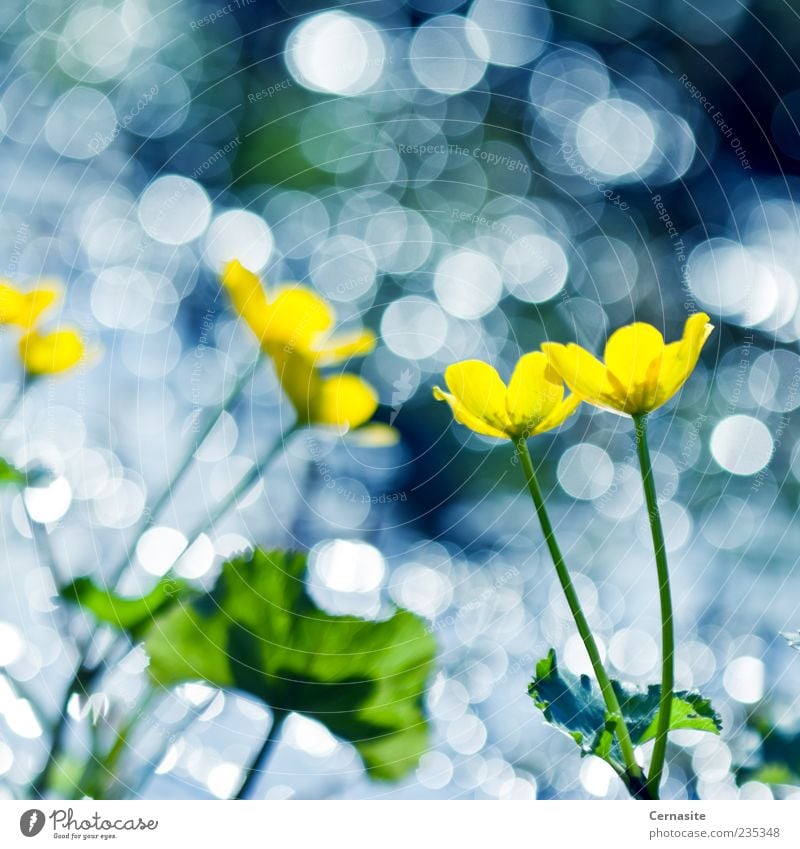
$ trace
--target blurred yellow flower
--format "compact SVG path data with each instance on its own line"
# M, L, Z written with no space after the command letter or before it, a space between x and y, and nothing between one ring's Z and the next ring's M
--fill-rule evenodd
M79 334L73 330L68 329L43 334L33 329L20 338L19 352L26 371L31 375L53 374L63 372L75 366L84 356L84 344Z
M576 410L581 400L574 394L564 399L564 383L549 366L547 358L542 352L533 352L525 355L519 360L507 388L493 367L482 361L469 360L450 365L445 372L445 380L450 394L435 386L433 396L448 403L456 420L478 433L489 436L514 440L542 433L557 427Z
M27 330L34 326L43 312L60 296L60 289L54 286L41 287L27 292L21 291L8 282L0 282L0 324L12 324Z
M277 290L273 298L269 299L259 278L234 259L226 265L222 275L222 281L238 314L244 319L266 352L271 355L280 349L307 357L320 366L335 364L356 356L363 356L371 352L376 344L374 334L367 330L347 334L331 335L336 318L334 309L322 298L310 289L300 286L285 286Z
M299 286L282 287L270 301L258 277L234 260L226 265L221 279L235 309L258 339L262 349L273 360L281 386L296 410L299 422L303 424L335 426L340 429L356 428L369 420L377 408L378 400L374 389L357 375L347 374L328 376L321 373L320 368L368 354L375 346L375 336L369 331L360 331L350 334L331 335L335 321L335 311L325 300L309 289Z
M389 447L397 445L401 439L401 433L393 426L379 422L369 424L365 425L354 432L351 438L351 443L363 447Z
M378 398L373 388L359 376L347 373L333 376L324 376L307 357L280 351L273 356L278 377L282 387L293 406L301 423L315 425L328 425L343 429L357 428L369 420L377 408Z
M606 344L603 363L577 344L544 343L542 347L552 365L573 393L595 406L634 415L647 413L660 407L680 390L696 366L702 348L713 329L705 312L691 315L686 322L682 339L666 345L662 335L654 326L639 322L620 328L613 333Z

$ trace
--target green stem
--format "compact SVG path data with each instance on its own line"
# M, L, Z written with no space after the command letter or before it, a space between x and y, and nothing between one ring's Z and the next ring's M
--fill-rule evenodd
M23 376L23 381L17 385L16 389L5 408L0 415L0 421L3 431L9 425L18 411L24 396L24 389L32 384L34 378L28 377L27 382Z
M219 521L229 510L255 483L292 435L302 426L297 422L281 434L280 438L261 456L230 492L223 501L218 504L210 514L203 519L187 537L190 541L196 539L199 535Z
M223 414L235 404L244 389L251 380L262 358L260 352L253 362L237 380L229 393L206 419L202 428L178 468L141 523L122 559L111 573L109 584L114 588L130 562L130 558L142 536L153 523L180 481L185 476L199 448L207 438ZM29 792L36 798L42 797L48 784L49 773L62 753L68 720L66 707L73 693L87 691L102 671L102 662L91 668L86 662L91 643L91 639L80 649L78 665L65 693L60 712L53 727L51 747L45 764L29 785ZM21 386L4 415L15 411L23 395Z
M631 791L638 796L642 783L642 771L635 759L634 748L618 699L603 665L597 645L583 611L580 601L558 545L525 439L521 437L516 442L518 454L543 532L548 547L562 588L574 620L589 657L609 715L615 720L615 728L626 767L627 774L631 780Z
M35 799L43 798L46 790L50 783L50 776L51 772L57 764L63 752L68 724L68 705L73 693L85 693L90 679L95 673L81 660L64 694L52 734L51 744L47 759L42 767L30 783L28 796Z
M204 443L225 412L229 411L235 404L243 391L253 377L262 357L260 353L237 380L228 394L223 400L205 419L204 423L181 462L161 493L147 512L144 519L140 524L122 559L111 573L110 584L115 585L127 567L139 541L147 530L152 527L161 511L191 466L198 450Z
M63 751L68 720L67 707L71 695L75 692L87 693L104 668L102 662L92 667L88 667L86 661L91 640L80 654L79 664L65 694L60 713L55 724L51 746L47 761L30 785L30 794L35 798L41 798L48 784L48 775ZM257 460L253 467L242 479L222 502L187 536L191 542L222 518L239 498L250 488L282 448L289 437L302 427L302 423L296 422Z
M665 760L668 733L670 725L674 680L674 626L668 564L664 537L647 438L647 414L633 415L636 433L636 442L654 548L659 588L660 608L662 624L662 678L657 730L647 782L647 787L651 794L658 794Z
M288 715L288 711L273 709L273 717L271 726L258 752L250 765L246 769L244 780L234 798L238 800L247 799L259 777L264 773L266 764L279 737L284 721Z
M156 756L150 759L151 763L157 765L161 763L173 743L181 738L198 718L209 706L219 692L213 689L210 695L198 704L194 705L189 709L185 718L178 726L172 730ZM147 762L139 771L132 784L135 794L141 795L141 789L147 779L149 766Z
M139 700L131 716L121 723L119 728L114 729L114 740L103 758L96 746L77 784L77 788L82 795L95 799L104 799L112 797L107 791L106 780L116 778L116 772L121 756L127 747L132 733L140 719L148 716L147 712L158 692L152 688L147 690L143 698Z

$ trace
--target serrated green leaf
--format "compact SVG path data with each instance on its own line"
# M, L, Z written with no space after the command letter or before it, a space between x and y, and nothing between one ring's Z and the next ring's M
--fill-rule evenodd
M587 675L577 676L559 670L555 651L551 649L547 657L537 663L535 677L529 686L528 692L549 723L574 739L584 755L593 754L604 759L619 771L624 771L624 762L616 739L613 735L614 723L608 717L605 704L599 690ZM634 745L639 745L655 737L659 707L660 686L652 685L645 691L633 690L612 679L612 684L618 699ZM698 693L683 691L673 694L670 716L670 730L689 729L718 733L721 728L721 719L711 706L710 701Z
M721 718L714 709L709 699L696 692L690 691L679 691L673 695L670 713L670 730L689 729L718 734L721 729ZM655 714L649 726L635 742L639 744L655 738L658 724L658 707L661 689L659 685L652 685L648 688L647 695L651 710L655 707Z
M145 632L145 645L150 657L149 673L156 684L167 686L198 678L223 688L237 688L256 696L280 711L296 711L324 723L332 733L354 744L373 777L393 780L401 777L414 767L427 745L428 726L422 707L426 683L433 666L436 644L420 619L406 611L399 611L386 621L374 622L348 616L332 616L318 609L305 590L305 555L258 551L226 563L212 594L173 606Z
M135 639L144 627L153 621L156 616L163 613L168 606L176 602L178 598L191 592L189 585L182 581L171 578L162 578L147 595L137 598L122 597L111 590L97 586L90 578L82 577L77 579L62 589L60 593L61 597L91 612L94 617L104 623L129 632Z

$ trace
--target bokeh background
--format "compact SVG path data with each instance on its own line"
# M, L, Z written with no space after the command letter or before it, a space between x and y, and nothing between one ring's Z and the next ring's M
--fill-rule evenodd
M59 606L41 548L48 542L62 578L111 570L152 494L166 483L205 408L214 406L253 354L253 342L218 290L217 270L234 256L272 283L298 279L332 300L344 325L379 331L379 348L359 366L381 395L380 418L400 431L397 445L378 447L316 435L294 439L236 511L188 548L184 532L217 503L291 418L268 368L202 449L194 469L140 549L126 586L132 593L169 569L210 586L225 556L251 543L310 549L312 595L326 610L378 618L397 603L425 617L439 644L438 670L427 700L433 727L432 748L409 778L396 786L369 782L354 751L311 720L292 716L258 793L269 798L612 798L624 794L607 767L547 726L525 692L536 662L552 644L572 672L588 670L509 447L466 432L430 394L448 363L473 356L489 361L507 378L517 357L547 339L575 340L599 352L610 330L635 318L652 322L676 339L689 313L704 308L717 328L683 393L653 418L651 432L677 603L677 685L710 694L725 723L722 737L675 733L665 796L715 798L793 796L791 788L735 781L735 771L758 743L746 720L755 713L788 730L800 719L800 659L780 633L800 627L798 491L800 378L800 216L795 198L800 170L800 19L796 3L768 0L537 1L373 0L361 3L5 0L0 11L0 267L16 282L51 276L66 281L64 319L80 325L94 347L90 365L74 377L36 385L2 435L2 454L18 462L43 461L57 473L49 487L0 495L4 559L0 587L0 794L16 796L42 760L47 736L21 692L53 714L75 663L74 636L87 626ZM629 420L585 407L559 432L530 443L581 596L614 675L642 685L658 678L658 608L650 541ZM222 798L232 793L266 723L266 710L250 700L195 685L168 696L148 715L122 770L128 794L153 798ZM96 704L111 717L126 715L142 689L146 659L135 650L103 678ZM12 339L2 336L1 390L10 399L19 380Z

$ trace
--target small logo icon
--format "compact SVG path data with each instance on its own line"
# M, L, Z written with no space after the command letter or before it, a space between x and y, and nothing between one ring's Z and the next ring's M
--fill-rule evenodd
M32 837L38 835L43 829L45 822L45 815L40 809L29 809L23 813L20 819L20 829L22 834L28 837Z

